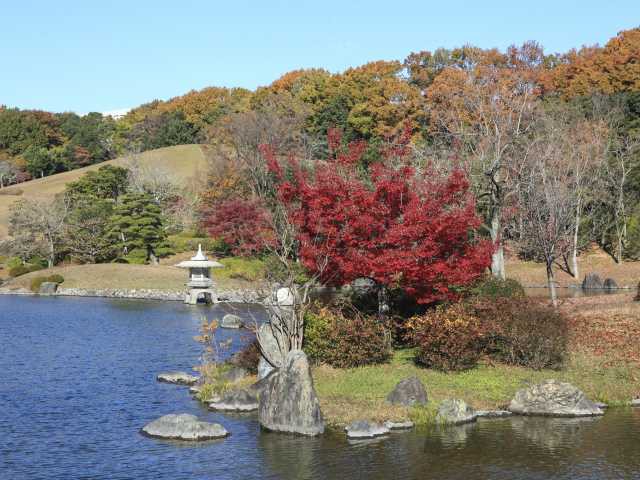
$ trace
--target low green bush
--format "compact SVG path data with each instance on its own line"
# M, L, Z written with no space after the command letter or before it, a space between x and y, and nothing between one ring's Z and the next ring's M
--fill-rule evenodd
M521 298L525 297L525 291L523 286L515 279L506 279L504 280L493 277L488 277L475 284L470 290L470 295L478 297L503 298Z
M30 285L30 289L34 292L39 292L42 283L49 282L60 284L64 282L64 278L58 274L53 274L49 276L39 276L32 279Z
M461 371L475 367L483 351L485 331L480 319L474 315L462 304L457 304L450 306L439 306L423 315L411 318L409 322L417 349L415 360L418 364L441 371Z
M314 312L308 313L305 318L305 335L303 348L313 363L317 364L324 363L339 368L348 368L387 362L392 356L392 351L389 331L386 326L375 317L371 316L365 316L357 312L351 312L347 315L335 309L324 308Z
M26 266L22 265L18 265L9 269L9 276L14 278L25 274L29 273L30 271Z
M124 258L128 263L133 264L145 264L147 260L147 251L144 249L132 249Z

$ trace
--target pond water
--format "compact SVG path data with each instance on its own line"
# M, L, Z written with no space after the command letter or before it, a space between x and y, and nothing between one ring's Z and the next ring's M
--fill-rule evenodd
M473 425L433 431L399 433L371 442L349 443L341 432L330 432L317 439L261 432L255 415L225 415L209 412L190 397L186 388L155 382L157 372L169 370L189 370L198 360L200 348L191 338L197 334L202 315L218 316L230 307L191 307L176 303L72 298L0 297L0 479L25 479L359 479L607 479L640 478L640 409L613 410L596 420L561 420L522 418L480 421ZM144 424L166 413L191 412L206 420L221 423L233 434L225 440L193 444L161 441L140 436L139 430ZM227 331L234 350L250 339L235 331Z

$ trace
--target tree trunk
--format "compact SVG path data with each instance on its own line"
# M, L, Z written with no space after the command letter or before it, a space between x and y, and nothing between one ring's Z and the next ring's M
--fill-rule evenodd
M380 318L385 318L390 310L389 299L389 293L387 287L381 284L378 289L378 313Z
M576 210L576 220L573 237L572 254L572 275L574 279L579 279L578 253L578 248L579 228L581 216L581 207L579 201Z
M554 307L558 306L556 285L553 270L553 261L549 261L547 260L546 264L547 278L549 291L551 300Z
M492 215L490 233L494 246L495 250L492 255L491 268L491 272L494 277L504 280L506 278L504 260L504 251L500 234L501 226L500 217L498 212L494 212Z

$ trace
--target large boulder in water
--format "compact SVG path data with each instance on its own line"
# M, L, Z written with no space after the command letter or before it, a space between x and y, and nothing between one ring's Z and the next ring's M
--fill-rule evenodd
M196 384L198 380L198 377L189 374L185 372L167 372L158 374L157 379L159 382L175 384L191 386Z
M286 357L283 367L272 373L268 378L261 392L259 402L259 420L261 425L268 430L295 433L306 435L317 435L324 432L324 424L317 396L315 391L308 361L304 352L300 350L292 350Z
M588 273L585 277L582 283L582 290L601 290L603 287L603 282L599 275L595 273Z
M386 398L388 402L394 405L412 406L417 405L425 405L428 401L427 393L423 384L416 376L413 376L400 381L393 390L389 394Z
M196 416L187 414L170 414L159 418L144 426L140 431L147 436L158 438L195 441L207 440L226 437L228 433L224 427L218 424L200 421Z
M573 385L555 380L547 380L541 383L518 391L510 403L509 410L515 414L526 415L568 417L577 417L603 415L604 411L586 397L584 393Z
M268 323L263 323L257 330L256 335L259 342L262 355L270 365L276 368L280 368L282 365L282 355L279 342L274 334L273 327Z
M458 399L447 399L440 404L437 415L437 420L442 423L458 425L468 423L474 422L478 417L475 411L462 400Z
M225 314L222 319L220 323L220 327L223 328L234 329L238 329L244 326L244 322L242 320L238 315L232 314Z
M614 279L610 278L608 278L604 280L603 284L603 288L607 291L609 292L617 290L619 288L617 283Z

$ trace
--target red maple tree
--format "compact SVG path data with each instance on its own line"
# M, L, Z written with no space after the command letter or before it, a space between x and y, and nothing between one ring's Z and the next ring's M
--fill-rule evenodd
M291 219L297 230L300 260L306 268L318 275L323 284L338 286L344 285L360 277L369 277L382 286L401 288L421 303L458 298L457 288L475 281L490 264L491 242L476 238L475 231L480 225L466 175L458 169L444 179L430 171L418 173L407 161L410 131L406 130L401 137L382 152L385 160L364 170L360 162L367 146L365 142L354 142L344 147L337 131L329 132L329 159L319 163L312 174L304 170L295 158L289 157L285 165L281 165L275 152L268 145L260 148L276 180L278 196L287 208Z
M258 200L252 199L229 199L215 204L203 214L202 223L212 237L221 239L230 247L232 254L247 256L263 253L266 249L275 245L275 239L268 210L264 208Z

